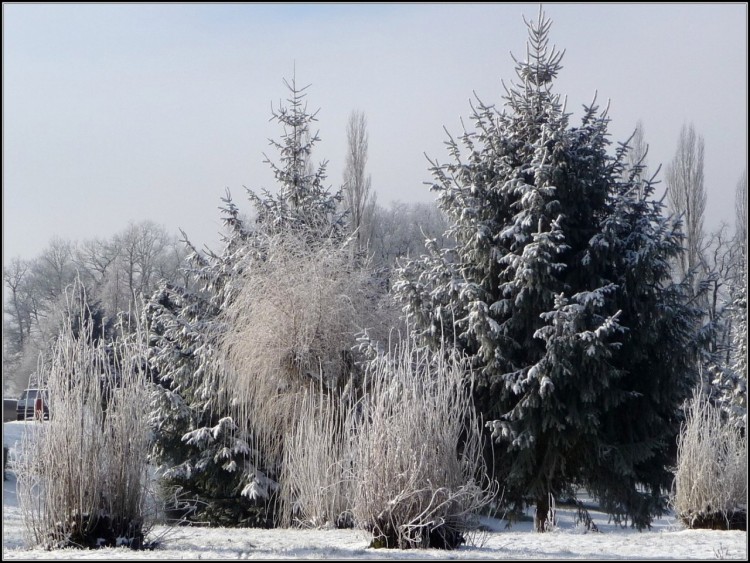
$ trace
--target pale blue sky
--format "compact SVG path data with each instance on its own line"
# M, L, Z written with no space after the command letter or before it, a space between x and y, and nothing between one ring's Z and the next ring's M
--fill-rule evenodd
M152 219L176 233L181 226L197 244L215 243L220 226L219 199L228 186L242 210L249 210L242 187L275 189L262 152L274 157L267 140L280 134L277 124L269 123L271 103L287 96L282 81L296 67L298 84L310 84L308 103L318 114L321 139L314 160L329 159L329 184L339 186L344 162L346 120L352 108L365 111L370 125L369 171L380 201L426 201L434 197L423 183L430 180L425 154L446 162L443 126L457 134L474 90L486 102L500 102L501 82L515 79L510 53L524 57L526 32L521 16L536 17L538 4L491 5L423 4L336 5L172 4L3 4L3 259L36 256L54 235L77 240L114 235L132 221ZM616 5L546 4L545 11L553 20L551 40L567 52L555 91L568 96L568 109L575 112L598 91L601 103L611 100L612 140L624 140L642 118L652 166L672 159L682 124L692 121L706 144L707 228L734 221L734 188L747 163L747 4L630 4Z

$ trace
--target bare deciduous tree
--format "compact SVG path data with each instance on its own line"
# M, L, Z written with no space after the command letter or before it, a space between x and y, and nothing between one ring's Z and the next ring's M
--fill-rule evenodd
M33 272L42 301L55 302L64 293L65 289L76 278L76 269L73 259L75 243L55 236L39 257L33 263Z
M175 242L174 237L170 237L164 228L150 221L144 221L136 224L131 222L123 232L115 236L112 243L118 256L116 270L108 279L109 291L115 298L113 305L114 310L132 307L134 296L146 295L153 290L160 276L174 276L174 270L178 265L172 265L173 269L168 273L164 266L167 260L171 261L171 247Z
M372 216L373 220L369 250L376 267L393 267L397 259L407 257L417 257L425 252L425 238L435 238L441 246L449 245L449 239L445 234L448 227L445 217L434 202L421 202L407 203L394 201L387 207L375 206Z
M345 202L349 215L352 231L357 233L357 238L360 248L366 248L371 235L375 196L371 189L371 176L365 173L367 160L368 142L367 121L363 112L351 111L347 127L347 136L348 144L344 177L344 186Z
M28 279L29 271L29 263L16 257L10 263L8 267L3 269L3 279L5 286L10 290L10 301L9 306L5 306L4 313L10 316L13 336L16 340L16 344L19 349L23 348L25 337L30 329L30 320L22 302L23 298L21 294L23 290L23 284Z
M705 307L708 320L713 328L711 339L708 344L710 353L719 352L729 354L729 338L730 326L727 322L726 309L727 305L731 303L730 290L735 276L736 262L735 258L736 247L732 242L726 223L722 223L719 228L708 235L707 241L701 253L702 279L706 292L705 297L706 301Z
M76 249L75 254L75 259L81 273L85 272L86 276L91 278L95 284L101 285L114 268L119 254L119 250L114 242L98 238L84 240Z
M667 194L670 210L683 216L683 228L685 235L685 248L679 265L680 273L684 276L700 264L704 237L703 224L706 201L706 194L704 184L704 141L701 135L696 134L694 126L691 124L682 126L676 154L666 171Z
M648 146L645 141L645 136L643 122L639 119L637 122L635 130L630 140L629 145L630 149L626 156L625 163L625 167L623 171L623 177L627 177L635 167L640 167L640 171L638 174L642 179L646 179L648 175L647 166L647 161L646 157L648 150Z
M32 326L36 318L35 302L32 298L30 291L33 281L30 262L16 257L3 269L3 282L8 291L3 309L3 391L14 395L25 387L28 371L21 369L23 362L23 353L31 337Z
M131 223L126 229L109 239L95 238L78 243L55 237L40 255L26 261L16 258L4 270L4 284L8 290L9 299L4 304L4 324L3 339L5 378L11 385L6 388L23 388L36 368L39 351L49 351L49 342L55 338L60 328L60 311L65 308L64 297L65 289L78 278L85 286L91 303L96 305L104 314L107 322L111 322L119 313L132 306L134 293L148 295L153 291L160 280L175 281L179 275L187 250L162 227L149 221Z

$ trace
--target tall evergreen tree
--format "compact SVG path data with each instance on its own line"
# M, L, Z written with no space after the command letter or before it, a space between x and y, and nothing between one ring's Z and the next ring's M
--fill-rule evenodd
M448 142L452 163L431 166L439 204L452 223L446 234L456 242L453 248L441 248L428 240L428 255L405 265L396 288L410 322L419 335L434 346L455 345L470 357L481 376L475 399L501 447L495 455L497 476L505 481L509 499L537 504L537 530L546 526L548 494L568 496L584 485L598 496L612 515L629 518L639 527L648 526L651 517L665 508L661 495L670 485L667 467L678 427L677 412L691 385L691 353L698 312L688 306L685 287L671 284L668 261L680 253L680 227L662 216L663 206L651 200L653 185L642 179L643 164L634 163L625 172L626 143L613 156L608 153L608 117L593 104L585 109L580 127L571 127L559 95L551 90L564 56L548 43L551 22L541 12L536 22L527 23L529 38L526 60L515 65L519 83L506 89L504 112L479 101L472 114L476 129Z
M154 457L162 465L167 483L197 500L194 518L224 525L271 525L273 518L273 494L276 489L276 468L266 465L263 453L252 449L253 437L238 431L241 427L221 399L224 366L218 349L221 337L226 331L221 315L234 300L242 282L241 273L256 260L264 260L266 236L295 229L309 239L341 237L345 231L344 218L336 213L340 192L332 194L325 187L325 162L314 170L310 163L310 155L318 136L309 132L316 115L308 113L304 101L304 89L285 82L290 92L289 105L273 111L273 118L284 128L280 140L270 141L279 151L279 163L267 159L278 183L277 193L264 190L260 195L247 190L257 216L257 225L249 226L242 221L238 208L227 194L222 208L226 232L221 253L200 253L185 239L190 249L189 285L163 284L149 302L146 313L151 331L151 363L161 385L153 404L155 438Z
M748 309L747 300L747 265L745 265L737 288L735 293L734 304L735 320L734 318L733 347L734 354L732 366L732 370L736 376L733 381L730 418L734 421L736 426L747 429L747 384L748 334L747 313Z
M747 416L747 176L745 171L737 183L735 204L736 214L734 240L728 241L719 235L724 234L723 226L714 237L716 250L714 255L720 255L721 261L713 260L721 266L711 273L716 286L725 285L729 292L720 294L714 300L720 304L712 308L717 311L718 322L713 323L719 328L710 334L714 337L711 343L718 342L719 346L713 346L715 353L707 353L707 370L711 377L710 398L719 404L727 421L735 427L746 428Z
M730 283L729 302L723 311L728 328L728 349L710 365L712 374L712 395L720 406L730 424L744 430L747 426L747 261L743 244L735 244L737 255L735 267L737 271L734 278Z
M193 506L187 519L227 526L244 525L270 525L272 518L267 500L272 496L275 485L255 459L249 458L250 448L245 437L236 435L236 424L219 403L216 371L221 368L216 342L224 330L219 320L220 312L233 297L235 290L233 282L238 273L238 266L251 236L239 216L239 211L227 193L223 209L227 233L222 254L201 254L185 237L185 243L192 251L188 258L189 287L164 282L150 300L145 311L150 331L150 363L159 384L152 403L152 425L154 432L153 458L161 465L164 485L174 500L174 508Z
M325 185L327 161L323 161L315 168L310 160L315 143L319 141L318 133L311 130L311 126L316 120L317 112L308 113L305 90L310 86L298 87L294 77L291 82L284 81L290 93L287 104L272 111L273 119L283 127L283 133L280 140L270 140L279 153L279 162L274 162L266 156L265 160L272 168L278 187L276 194L263 189L260 195L248 189L248 194L256 209L258 222L268 234L292 229L303 230L313 236L323 238L333 235L341 235L344 227L344 216L336 212L342 197L341 190L331 193Z

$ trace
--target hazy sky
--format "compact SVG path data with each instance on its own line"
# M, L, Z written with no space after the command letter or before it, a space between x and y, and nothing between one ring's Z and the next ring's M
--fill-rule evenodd
M369 122L369 169L379 202L430 200L427 155L447 162L444 127L457 134L462 116L469 125L469 100L475 91L483 101L501 103L502 84L515 78L510 52L525 57L526 30L521 17L535 18L539 5L393 4L362 5L146 4L3 4L3 11L3 260L35 257L55 234L66 239L108 238L131 222L152 219L176 233L181 226L197 244L215 243L220 226L219 199L228 187L243 211L249 210L243 187L276 189L262 153L275 158L267 139L279 137L281 127L269 121L271 106L287 95L282 79L291 77L296 64L297 84L309 84L309 108L318 109L320 140L313 160L329 159L329 182L333 188L341 184L347 118L352 109L364 110ZM567 108L577 116L596 90L603 105L610 99L612 141L625 140L641 118L650 148L649 165L666 164L673 157L681 125L692 122L705 139L705 181L708 193L707 228L734 221L734 189L747 163L747 4L629 4L617 5L547 4L544 9L553 22L551 40L566 53L556 91L568 97Z

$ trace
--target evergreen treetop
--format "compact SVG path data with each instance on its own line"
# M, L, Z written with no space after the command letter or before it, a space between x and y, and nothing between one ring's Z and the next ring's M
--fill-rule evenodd
M271 167L279 189L275 195L263 189L260 196L251 190L247 193L257 212L257 221L267 233L304 229L314 237L342 236L345 218L337 212L338 204L342 199L341 189L332 194L325 186L327 161L323 161L317 168L313 167L311 157L315 143L319 141L318 132L312 133L311 126L316 120L317 111L308 113L305 90L310 86L298 87L294 77L291 82L284 80L285 85L289 91L288 106L280 105L278 109L272 109L272 118L282 126L283 132L279 141L271 139L270 144L279 152L279 162L275 162L265 155L265 160Z

